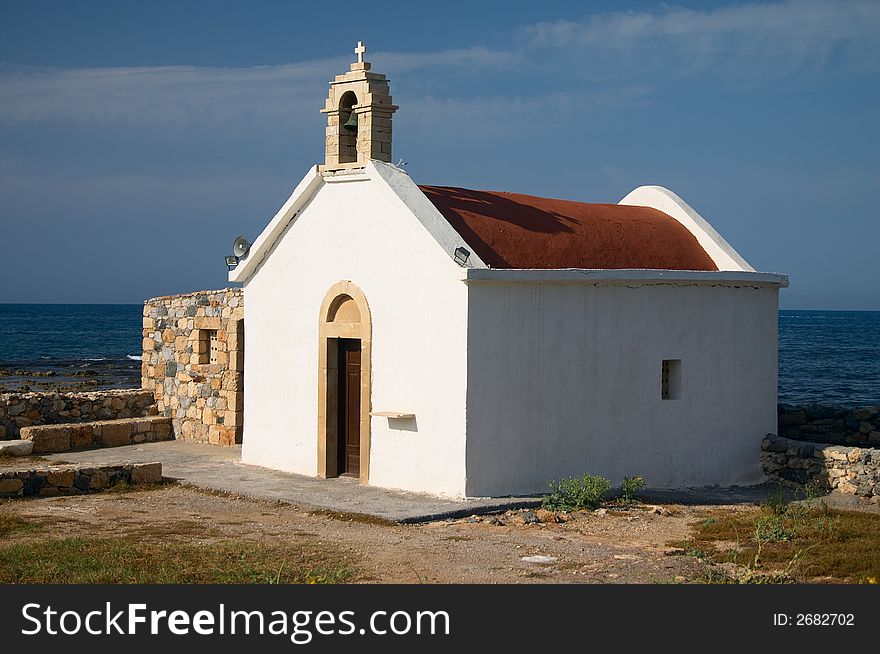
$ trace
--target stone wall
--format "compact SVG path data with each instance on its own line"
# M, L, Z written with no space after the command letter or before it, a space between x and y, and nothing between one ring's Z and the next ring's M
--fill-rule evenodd
M810 483L854 495L870 498L876 503L880 503L880 449L869 447L855 447L799 441L768 434L762 442L762 466L766 475L787 485L800 486Z
M36 454L64 452L85 449L122 446L173 439L170 418L163 416L149 416L147 417L67 424L22 427L21 432L21 440L30 440L33 444L32 452Z
M863 445L880 446L880 407L874 406L870 407L848 408L812 404L799 406L780 404L778 408L778 434L783 437L801 440L847 445Z
M203 291L182 295L158 297L146 301L143 314L143 342L142 387L154 394L159 414L172 418L176 438L227 445L241 443L243 424L244 307L242 290L228 288L214 291Z
M0 394L0 439L14 440L20 438L20 428L37 425L82 422L147 416L155 403L151 391L136 390L105 391L84 393L65 393L45 392L11 393Z
M76 494L94 492L110 488L124 482L133 485L155 483L162 481L162 463L142 463L116 465L90 466L78 464L19 470L0 470L0 497L51 496Z

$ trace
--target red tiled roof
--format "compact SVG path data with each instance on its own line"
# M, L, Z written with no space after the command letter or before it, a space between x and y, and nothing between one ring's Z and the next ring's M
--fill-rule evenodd
M667 214L653 208L606 204L593 204L501 192L472 190L450 187L420 186L421 190L479 257L492 268L543 269L566 268L605 269L655 269L716 271L717 267L688 229Z

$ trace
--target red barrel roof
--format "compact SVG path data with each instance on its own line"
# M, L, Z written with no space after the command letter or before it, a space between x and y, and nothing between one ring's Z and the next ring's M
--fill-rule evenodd
M716 271L717 266L686 227L665 213L653 208L608 204L596 204L544 198L514 193L472 190L452 187L419 186L427 197L480 258L492 268L543 269L575 268L594 269L654 269Z

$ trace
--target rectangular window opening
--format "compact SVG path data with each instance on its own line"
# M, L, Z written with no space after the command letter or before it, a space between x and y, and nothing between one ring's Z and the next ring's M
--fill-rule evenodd
M198 329L197 352L197 363L202 364L217 363L218 340L217 335L217 330L207 329Z
M662 360L661 371L661 398L664 400L673 400L680 399L681 395L681 359Z
M219 350L219 343L217 335L217 330L205 330L208 332L209 354L209 363L214 364L218 363L218 359L217 354Z

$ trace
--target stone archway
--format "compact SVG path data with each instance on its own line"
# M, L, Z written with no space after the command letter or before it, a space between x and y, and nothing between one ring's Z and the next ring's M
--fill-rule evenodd
M325 295L319 314L318 409L318 476L325 478L340 476L340 434L344 432L344 426L339 424L338 408L340 401L339 365L340 345L358 341L360 355L359 386L359 455L358 478L363 484L369 481L371 385L371 317L369 307L363 292L351 281L342 281L332 286Z

